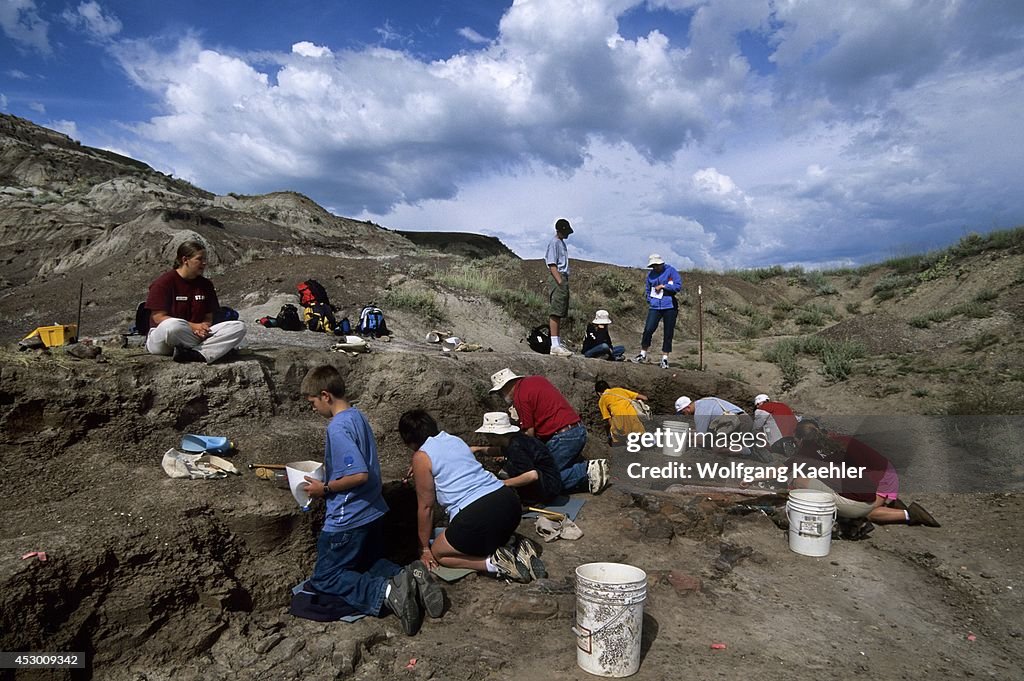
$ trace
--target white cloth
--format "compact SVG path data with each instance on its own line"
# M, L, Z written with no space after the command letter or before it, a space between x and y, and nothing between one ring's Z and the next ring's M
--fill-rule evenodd
M243 321L225 321L211 326L211 334L204 340L200 340L193 332L187 321L176 318L167 318L148 333L146 346L149 353L159 355L172 355L175 346L183 346L191 348L202 354L208 364L214 362L242 343L247 332Z
M783 437L781 432L772 414L764 410L756 409L754 413L753 424L753 433L764 432L767 437L769 445L772 445Z
M220 457L204 454L191 454L171 448L165 453L162 460L162 467L169 477L174 478L207 479L214 479L226 477L227 473L240 474L234 465Z

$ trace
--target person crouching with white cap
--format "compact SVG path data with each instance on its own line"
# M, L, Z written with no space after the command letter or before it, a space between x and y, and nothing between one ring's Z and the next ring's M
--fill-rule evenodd
M645 294L649 308L641 343L641 351L632 361L636 363L644 363L648 361L647 352L652 342L653 335L659 323L664 321L662 352L660 368L669 369L669 355L672 349L672 343L678 311L678 303L676 297L682 287L681 276L675 268L666 264L663 258L657 253L652 253L649 257L647 266L650 270L645 280Z
M772 401L767 394L760 394L754 397L753 433L762 432L766 435L770 451L780 455L791 456L795 447L794 435L797 424L797 419L792 409L787 405L781 402Z

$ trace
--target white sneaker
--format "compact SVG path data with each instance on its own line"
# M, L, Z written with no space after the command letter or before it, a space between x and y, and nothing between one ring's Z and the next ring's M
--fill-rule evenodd
M667 358L662 358L660 362L660 368L663 369L668 369L669 367L669 362Z
M648 359L646 355L639 354L630 361L636 363L647 363Z
M593 494L598 494L606 488L609 484L608 464L607 459L596 459L588 462L587 471L589 482L589 491Z
M567 349L563 346L559 345L560 346L552 347L549 354L553 356L568 357L572 356L573 352Z

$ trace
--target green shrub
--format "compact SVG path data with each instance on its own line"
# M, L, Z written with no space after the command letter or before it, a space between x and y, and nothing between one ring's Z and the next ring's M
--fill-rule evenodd
M986 332L962 342L966 352L974 353L985 349L1000 342L1000 338L997 334L990 332Z
M917 278L914 276L898 274L888 274L879 279L873 288L873 294L881 299L885 299L893 297L898 290L903 290L912 288L917 282ZM890 292L893 294L883 298L881 294Z
M973 301L980 303L989 302L994 300L998 297L998 293L991 289L986 288L982 290L974 297Z
M437 300L436 294L432 291L405 286L384 291L381 301L385 307L405 310L419 315L433 322L444 321L445 315Z
M795 317L795 321L800 325L811 326L820 326L824 324L824 315L818 310L804 308L798 311Z
M856 315L860 313L861 302L851 302L846 304L845 308L848 313Z

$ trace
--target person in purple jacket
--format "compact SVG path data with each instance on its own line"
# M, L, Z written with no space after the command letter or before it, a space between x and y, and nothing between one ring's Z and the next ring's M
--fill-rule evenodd
M648 361L647 352L651 344L653 335L660 321L664 322L661 365L662 369L669 369L669 354L672 349L672 343L678 311L677 295L682 287L681 277L678 271L666 263L658 253L652 253L647 266L650 270L645 280L645 293L649 308L641 343L641 351L632 361L636 363L644 363Z

